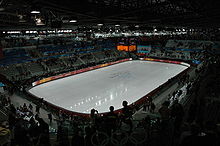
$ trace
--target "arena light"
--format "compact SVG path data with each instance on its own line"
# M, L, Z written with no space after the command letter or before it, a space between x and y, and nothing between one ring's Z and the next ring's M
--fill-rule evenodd
M96 24L99 26L103 26L103 23L98 23L100 24Z
M40 11L34 10L30 12L32 13L30 14L40 14Z
M71 23L76 23L77 21L78 20L73 20L75 19L68 21Z
M21 33L21 31L7 31L7 34L17 34Z
M115 27L119 27L121 25L117 24L116 23Z

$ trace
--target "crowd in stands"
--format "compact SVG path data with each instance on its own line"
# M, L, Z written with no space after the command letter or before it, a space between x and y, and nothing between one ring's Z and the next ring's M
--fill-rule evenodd
M10 100L10 96L7 100L4 96L1 105L8 110L8 126L4 126L9 130L8 140L9 139L5 145L10 144L11 146L16 145L22 146L41 145L49 145L49 127L47 123L40 117L39 116L39 111L36 111L36 114L34 114L33 104L26 105L26 103L25 102L22 106L16 107L13 104Z
M24 63L22 64L16 65L2 66L0 72L3 74L9 79L13 81L17 81L27 79L31 77L31 76L48 74L49 73L70 71L91 66L93 66L107 62L114 61L124 58L125 58L129 55L127 53L123 53L116 51L118 50L113 50L113 54L109 54L108 51L104 51L104 53L95 52L93 53L88 53L80 55L73 55L65 57L43 59L31 62ZM21 72L19 69L22 68Z

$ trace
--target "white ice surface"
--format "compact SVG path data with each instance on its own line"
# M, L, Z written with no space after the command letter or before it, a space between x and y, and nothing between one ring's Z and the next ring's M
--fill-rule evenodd
M175 76L179 73L188 68L181 65L164 63L144 61L130 61L122 63L79 74L45 83L32 88L28 91L36 96L41 97L45 100L60 107L64 108L68 110L83 113L89 113L92 108L96 109L101 113L109 111L109 106L113 105L116 109L114 110L122 108L122 101L127 100L129 104L133 103L150 92L164 83L169 79Z

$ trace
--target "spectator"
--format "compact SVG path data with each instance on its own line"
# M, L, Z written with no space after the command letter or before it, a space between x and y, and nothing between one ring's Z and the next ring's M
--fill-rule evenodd
M154 111L156 107L154 103L155 102L151 102L150 108L150 112L153 113L154 113Z
M98 125L97 121L98 117L98 111L94 109L91 109L90 117L91 119L92 124L96 127L97 125L98 127L97 123Z
M28 133L23 124L23 119L18 119L18 122L16 122L14 130L14 133L15 145L24 146L30 146L30 142L28 137Z
M72 138L71 142L71 146L84 146L85 144L84 138L82 134L82 131L79 129L78 129Z
M168 128L170 117L170 111L169 106L170 102L169 101L165 101L162 105L160 109L159 108L159 113L161 117L161 129L163 132L166 131L167 127Z
M160 115L162 120L168 120L170 117L170 109L168 108L170 103L169 101L165 101L162 105L160 109L159 110Z
M86 135L85 136L85 146L92 146L92 144L91 139L94 132L95 131L91 128L89 127L86 127L85 130Z
M10 104L10 112L15 115L16 113L16 109L14 105L12 104Z
M171 107L171 116L174 120L174 130L175 134L179 134L180 130L180 126L181 126L184 114L184 110L182 105L177 101L179 100L174 100L174 102L172 106Z
M67 127L61 126L60 131L60 133L59 137L60 135L59 139L58 143L60 143L57 145L62 146L69 146L69 137L68 139L69 135L68 132L69 134L69 132Z
M48 117L50 124L52 123L52 114L50 113L49 112Z
M147 107L146 103L144 103L143 106L143 111L146 111Z
M196 98L190 106L188 112L187 122L190 123L192 123L196 118L197 111L198 109L198 105L196 100Z
M32 104L30 103L28 107L31 112L32 112L33 108Z
M107 133L110 135L112 131L115 131L117 127L118 120L118 116L115 112L114 114L114 107L112 106L111 105L109 109L110 111L111 112L107 113L105 121L106 126L107 130Z
M126 124L129 125L130 129L129 128L129 133L131 133L133 128L132 119L131 121L133 113L132 109L128 106L128 102L127 101L123 101L122 105L123 105L121 116L121 121Z
M36 113L38 113L39 115L40 111L40 106L38 105L36 105Z
M42 146L50 146L49 133L49 126L42 118L38 118L39 126L39 130L40 134L37 145Z
M10 141L11 133L11 132L8 128L8 124L6 121L0 124L0 144L3 146L8 146Z
M147 99L145 105L148 111L150 110L150 107L151 103L149 99Z

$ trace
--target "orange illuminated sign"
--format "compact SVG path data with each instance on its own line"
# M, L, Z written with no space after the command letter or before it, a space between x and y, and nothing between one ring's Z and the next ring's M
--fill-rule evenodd
M135 45L127 46L119 45L118 47L117 45L117 50L124 51L135 51L136 50L136 46Z

